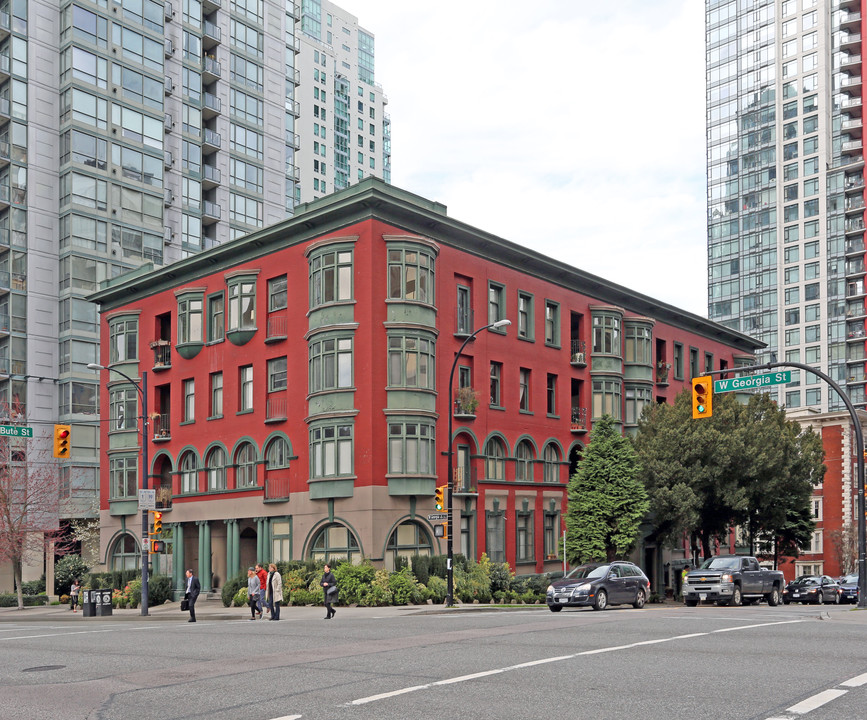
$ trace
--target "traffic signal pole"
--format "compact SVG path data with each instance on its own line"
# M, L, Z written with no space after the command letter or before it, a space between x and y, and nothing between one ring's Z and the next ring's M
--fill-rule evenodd
M842 399L849 413L852 422L856 448L856 467L858 530L858 569L859 581L858 608L867 610L867 499L865 499L865 472L864 455L865 451L862 428L857 412L848 395L837 383L824 373L808 365L796 362L773 363L705 372L709 376L765 370L781 367L793 367L812 373L830 385Z

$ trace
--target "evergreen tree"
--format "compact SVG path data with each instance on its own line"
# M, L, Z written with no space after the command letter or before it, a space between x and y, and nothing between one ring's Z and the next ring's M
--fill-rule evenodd
M566 559L573 564L594 561L609 561L626 556L634 546L640 527L649 507L646 490L638 477L638 467L635 453L630 442L621 435L610 416L605 416L593 425L592 440L568 486L568 507L566 515Z

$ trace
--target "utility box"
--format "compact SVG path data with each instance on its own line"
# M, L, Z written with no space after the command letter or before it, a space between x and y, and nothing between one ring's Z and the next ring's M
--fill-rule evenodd
M112 591L109 587L109 589L92 590L92 594L96 594L96 602L95 604L96 616L104 617L112 615Z
M96 614L96 595L98 591L94 590L84 589L83 592L82 607L83 617L94 617Z

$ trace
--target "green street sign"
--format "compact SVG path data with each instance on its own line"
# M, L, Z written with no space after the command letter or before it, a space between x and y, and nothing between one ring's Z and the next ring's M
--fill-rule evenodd
M714 392L717 393L755 389L773 385L787 384L791 382L792 371L779 371L766 374L719 380L714 381Z
M0 437L16 437L33 438L33 429L29 427L14 425L0 425Z

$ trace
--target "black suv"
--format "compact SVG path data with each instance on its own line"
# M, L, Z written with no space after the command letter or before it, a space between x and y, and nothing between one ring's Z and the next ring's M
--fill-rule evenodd
M604 610L608 605L621 604L630 604L639 609L643 607L649 595L650 582L644 573L635 564L625 561L618 561L610 563L593 563L580 565L568 572L563 578L552 583L547 589L547 603L551 612L558 612L565 606L591 606L596 610Z

